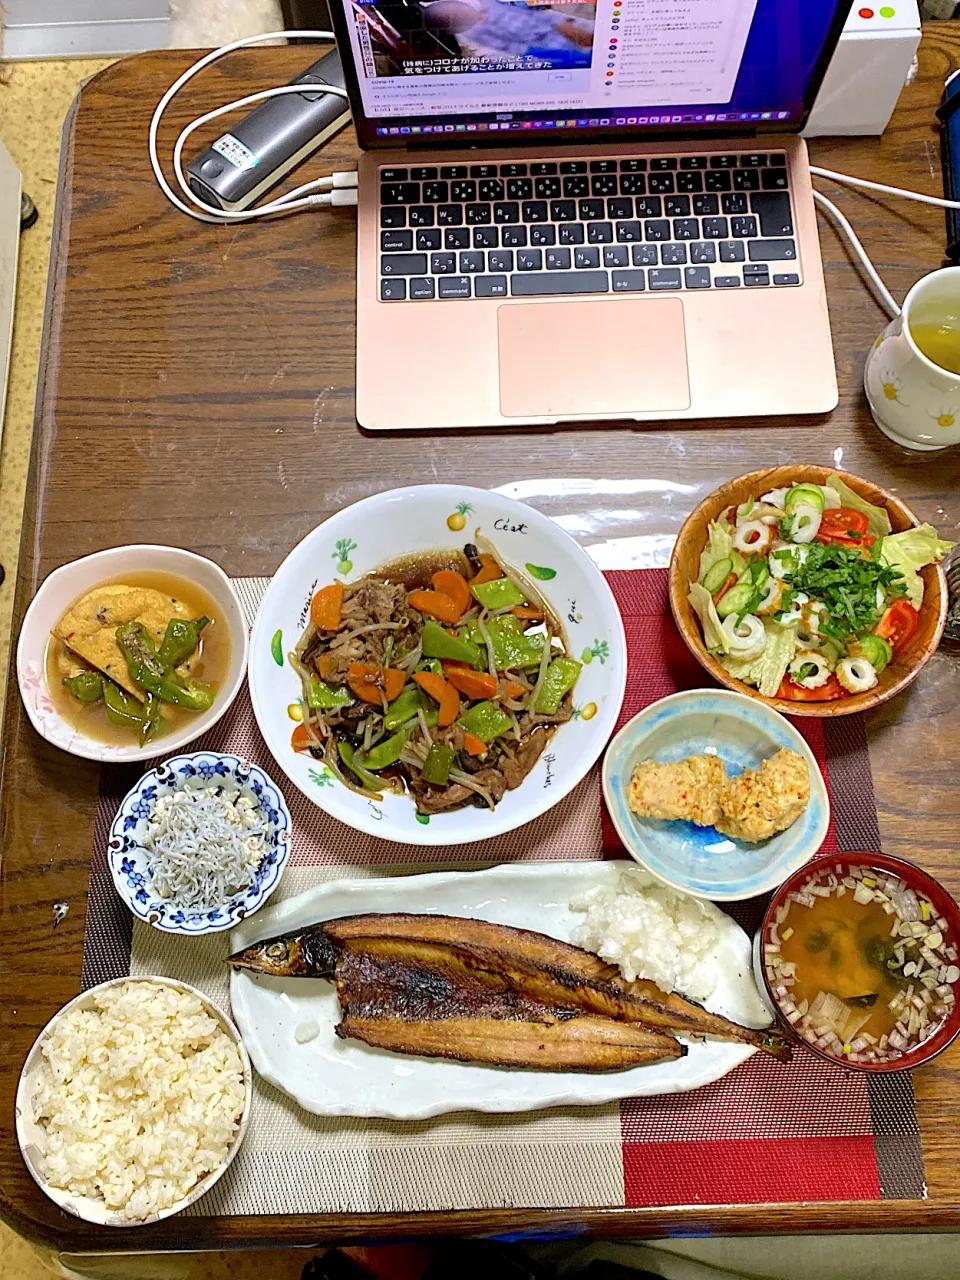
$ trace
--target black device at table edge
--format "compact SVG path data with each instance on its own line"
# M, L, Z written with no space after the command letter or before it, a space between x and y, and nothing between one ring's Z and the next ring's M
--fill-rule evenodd
M245 209L350 121L350 107L345 97L323 91L324 84L344 89L344 78L337 49L333 49L289 83L304 86L305 92L280 95L263 102L186 166L190 188L200 199L230 212Z
M951 200L958 200L958 181L960 177L960 79L960 73L955 72L946 80L940 107L936 110L941 123L940 141L941 151L941 163L944 197ZM960 260L960 209L946 209L945 214L947 234L946 256L956 265Z

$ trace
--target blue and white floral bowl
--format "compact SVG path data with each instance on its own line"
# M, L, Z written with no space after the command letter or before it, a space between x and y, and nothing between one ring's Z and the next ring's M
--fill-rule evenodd
M172 757L142 777L125 798L111 826L107 855L115 887L136 917L165 932L195 936L228 930L259 909L276 889L288 861L292 835L292 821L283 795L269 776L258 767L232 755L207 752ZM150 855L142 843L150 817L159 798L184 789L212 786L220 786L227 792L241 792L254 800L264 821L266 852L252 885L223 903L213 903L199 909L180 909L151 889Z

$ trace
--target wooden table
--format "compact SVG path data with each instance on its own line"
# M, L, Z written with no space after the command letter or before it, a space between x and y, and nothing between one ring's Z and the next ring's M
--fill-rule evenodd
M354 229L352 215L307 214L251 227L219 228L192 222L169 207L152 181L144 149L152 104L192 58L166 51L118 62L84 88L66 124L38 409L18 587L18 617L43 578L59 564L106 546L141 541L182 544L218 560L232 575L270 574L294 543L337 508L393 485L445 479L492 487L519 481L520 495L551 514L567 516L587 543L639 533L671 534L697 498L739 471L794 459L839 464L889 487L949 535L960 522L960 449L935 456L903 452L875 431L860 389L865 352L886 322L833 230L825 224L822 239L841 390L841 405L827 420L788 425L762 420L660 430L642 427L376 436L358 430L354 415ZM98 767L49 748L29 727L13 680L8 694L2 782L5 803L0 861L0 1214L22 1234L71 1251L194 1249L328 1242L399 1235L587 1228L603 1235L950 1228L960 1220L960 1044L915 1076L930 1195L926 1202L555 1212L515 1210L397 1217L184 1218L127 1232L96 1230L60 1214L32 1183L19 1156L13 1126L14 1089L26 1051L48 1018L79 990L86 890L98 785ZM869 734L884 848L918 860L960 895L960 663L941 651L909 692L873 716ZM946 22L925 28L919 72L883 139L816 141L810 151L820 165L937 194L942 192L934 112L945 76L960 64L960 26ZM829 190L850 216L895 295L941 263L945 224L937 210ZM184 94L172 116L178 127L211 105L289 78L306 60L303 48L237 53ZM323 169L352 167L357 152L347 131L323 152ZM70 904L66 921L53 931L56 902Z

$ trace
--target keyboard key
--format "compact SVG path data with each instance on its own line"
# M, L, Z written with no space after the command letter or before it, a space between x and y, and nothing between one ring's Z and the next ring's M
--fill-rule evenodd
M702 266L689 266L685 268L684 277L684 282L687 289L702 289L710 287L711 279L709 268Z
M761 192L750 195L750 205L752 212L759 217L761 236L792 235L794 230L791 213L789 196L785 193Z
M600 263L600 249L594 246L586 246L575 249L574 262L577 269L591 269L599 267Z
M571 253L569 248L563 247L549 249L546 254L546 266L548 270L566 270L571 268Z
M470 225L481 225L490 224L492 217L492 206L487 203L473 203L465 206L466 222Z
M674 238L679 241L694 240L700 238L700 224L698 219L694 218L678 218L673 220L673 230Z
M773 276L773 283L776 285L797 285L801 282L799 275L794 273L775 273Z
M704 185L707 192L721 192L730 190L732 183L730 173L724 170L712 171L705 175L705 181Z
M424 181L437 179L438 175L438 170L434 167L413 167L410 172L411 180Z
M562 245L575 245L584 243L585 237L585 233L583 225L579 223L565 223L560 225L559 230L559 243Z
M473 232L473 248L484 249L498 248L499 243L499 231L496 227L488 226L476 227Z
M591 192L594 197L605 197L618 194L618 179L615 173L595 174L591 179Z
M532 225L530 229L530 244L536 246L553 246L556 242L556 228L551 224L544 225Z
M615 197L607 200L606 205L606 216L611 219L628 219L632 218L634 209L633 200L628 197Z
M430 257L430 270L433 275L452 274L456 269L456 257L455 253L449 252L433 252Z
M567 198L577 198L589 196L589 179L585 176L578 176L568 176L563 179L563 195Z
M557 175L558 169L556 162L538 162L530 165L530 173L535 176L540 176Z
M665 266L675 266L684 265L687 261L687 249L685 244L679 243L669 243L661 245L661 263Z
M668 220L664 219L662 220L648 220L644 221L645 239L648 241L668 241L671 237L671 227Z
M733 175L733 186L735 190L756 190L760 188L760 177L758 169L738 169Z
M766 169L761 172L761 186L763 190L786 190L788 185L786 169Z
M634 174L628 173L621 176L620 181L620 193L623 195L644 195L646 192L646 176L643 174Z
M721 200L721 206L722 210L725 215L742 215L748 213L747 195L741 192L733 192L722 195Z
M795 241L791 239L754 240L748 244L748 254L750 262L765 262L796 259L797 254Z
M583 272L537 273L511 276L511 292L513 296L531 296L568 293L586 294L605 293L609 291L608 273L604 271L581 271Z
M656 244L636 244L632 246L631 252L632 262L634 266L656 266L658 261L658 252Z
M514 269L514 252L511 250L500 250L498 251L491 251L488 255L488 269L492 272L512 272Z
M675 189L674 177L672 173L651 173L648 178L648 191L652 194L657 194L672 193Z
M527 245L527 230L525 226L515 226L509 225L504 227L501 233L501 243L503 247L522 248Z
M681 273L679 269L665 268L651 268L648 273L648 281L650 290L675 290L681 288Z
M398 205L420 203L420 185L416 183L393 183L380 186L380 205Z
M425 182L422 188L422 202L427 203L437 204L447 202L450 198L450 188L448 183L443 181Z
M471 234L468 228L456 228L446 230L444 234L444 249L465 249L469 248L471 240Z
M419 230L416 234L416 249L419 251L426 251L439 250L441 247L441 232L437 229Z
M660 197L654 196L655 197L638 198L635 202L635 216L638 218L658 218L662 216L663 201Z
M504 199L505 186L503 182L498 179L486 179L479 182L478 187L478 198L482 201L495 201Z
M413 232L408 230L385 230L381 232L380 245L381 251L386 253L405 252L413 250Z
M536 178L534 188L536 197L542 199L552 199L560 197L562 189L562 185L559 177L551 176Z
M514 224L520 222L520 208L518 203L514 202L496 202L493 207L494 222L499 225L510 224Z
M743 282L746 287L767 286L770 284L770 280L769 275L755 276L745 275Z
M691 206L690 197L685 195L668 197L664 201L664 214L668 217L688 217L690 214Z
M530 200L533 196L533 181L527 177L512 178L507 181L506 193L508 200ZM522 166L525 172L526 166Z
M714 155L710 157L710 169L735 169L737 166L737 157L729 155Z
M484 272L486 269L485 255L483 251L468 251L459 253L459 270L461 274L472 274Z
M548 206L546 201L532 200L527 200L522 203L521 209L523 222L544 222L548 221Z
M389 276L424 275L427 271L427 255L422 253L383 255L380 262L381 275Z
M694 193L698 193L703 190L703 177L701 173L697 172L689 172L687 173L678 173L676 180L676 188L678 192Z
M571 200L552 200L550 203L550 213L552 221L563 222L574 222L577 218L577 207L575 201Z
M642 229L641 224L637 221L622 221L617 223L616 228L616 237L618 242L624 243L642 240Z
M648 164L647 159L627 159L620 162L620 167L621 173L635 173L647 170Z
M727 241L719 245L719 253L720 261L728 263L733 262L743 262L745 257L745 252L743 243L738 241Z
M617 173L618 161L614 159L601 159L591 161L589 167L591 174L597 174Z
M402 182L407 180L409 171L405 168L383 168L379 172L381 182Z
M381 228L396 228L405 226L407 219L407 212L405 208L401 207L385 207L380 209L380 224Z
M716 261L716 245L712 242L700 242L689 245L691 263L696 264L712 263Z
M566 161L560 163L560 174L587 174L587 163L583 161Z
M705 170L708 166L708 161L706 156L688 156L680 158L680 170Z
M603 265L606 267L625 267L629 265L629 248L625 245L616 245L606 246L603 251Z
M612 286L614 292L630 292L643 291L645 287L645 274L643 270L617 270L612 273Z
M538 271L542 270L542 252L538 249L528 249L517 252L517 271Z
M386 301L405 300L406 296L406 281L403 279L382 279L380 283L380 299Z
M445 180L466 178L468 175L468 169L466 165L454 165L452 166L443 166L440 170L440 177Z
M752 153L752 154L739 156L739 167L744 168L761 168L767 165L767 154Z
M479 276L474 279L476 298L493 297L502 297L507 295L508 288L506 276L500 275L492 276Z
M714 287L721 288L730 288L739 287L741 282L739 276L734 275L732 276L714 276L713 281Z
M716 195L697 195L693 201L693 213L698 216L704 216L717 215L719 212L719 202Z
M410 294L411 299L429 300L435 298L435 282L432 278L426 277L421 278L411 278L409 282Z
M447 204L437 205L437 224L445 226L454 226L463 224L463 207L459 205Z
M678 165L677 159L673 157L655 157L649 161L649 167L651 171L673 171L677 169Z
M471 285L470 278L466 276L444 276L437 281L439 298L471 298Z
M581 199L578 203L578 209L579 219L585 222L601 220L605 217L606 210L604 201L601 199Z
M409 210L409 225L415 227L432 227L435 222L435 206L419 205L417 206L411 206Z
M613 241L613 228L610 222L602 221L604 222L590 222L587 226L587 241L591 244L596 244L609 243Z
M757 236L758 232L757 221L755 217L749 215L734 217L731 220L731 235L736 238L748 238Z
M450 199L454 201L469 202L476 201L477 197L477 183L473 180L458 180L450 183Z
M769 273L769 267L764 263L747 263L743 268L743 273L744 277L751 275L765 275Z
M772 167L786 167L786 156L781 153L770 155L769 164Z
M727 218L723 217L707 217L702 220L702 235L704 239L725 239L729 234L729 226Z
M525 177L528 171L526 163L505 163L500 166L500 173L502 177L512 178Z
M469 173L471 178L482 179L492 179L498 176L497 164L481 164L479 165L471 165Z

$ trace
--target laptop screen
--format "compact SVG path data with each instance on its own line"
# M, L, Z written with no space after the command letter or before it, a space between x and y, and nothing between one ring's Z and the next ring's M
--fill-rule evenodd
M801 125L850 7L850 0L334 0L341 52L364 145L516 142L519 130L539 130L569 141L601 133L610 136L796 129Z

